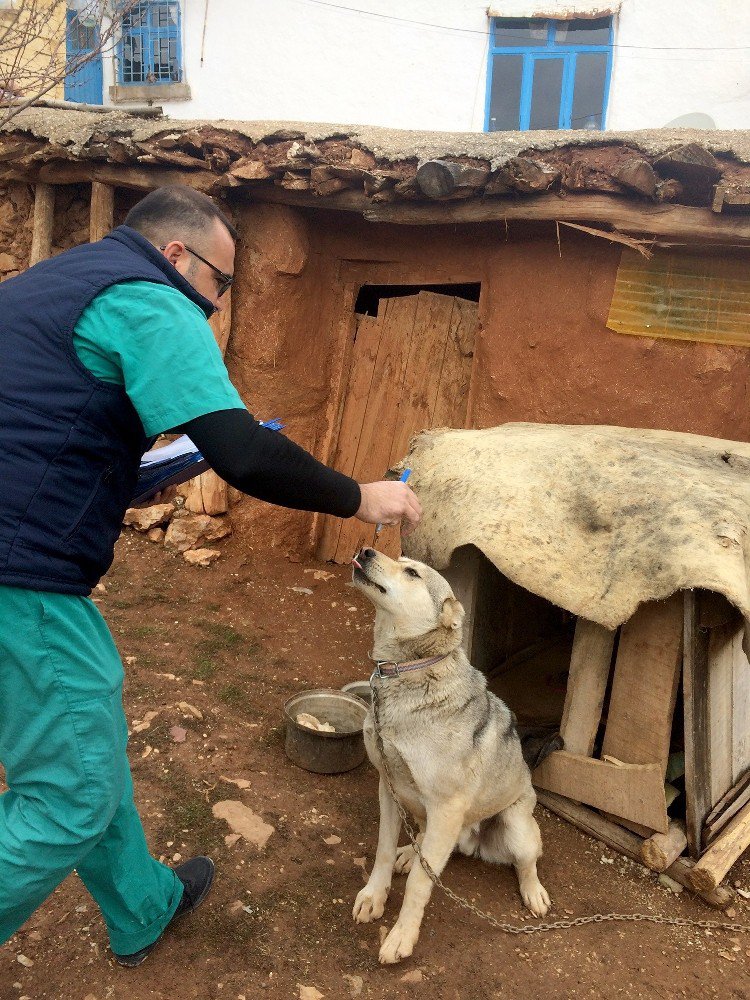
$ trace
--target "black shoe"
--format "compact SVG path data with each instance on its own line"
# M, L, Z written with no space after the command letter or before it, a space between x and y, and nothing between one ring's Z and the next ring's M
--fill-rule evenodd
M183 883L184 889L181 901L166 927L171 926L178 918L195 910L206 897L211 887L215 870L214 862L209 858L200 856L191 859L176 867L174 871ZM164 930L155 941L137 952L127 955L113 954L118 964L128 967L136 967L145 960L161 939Z

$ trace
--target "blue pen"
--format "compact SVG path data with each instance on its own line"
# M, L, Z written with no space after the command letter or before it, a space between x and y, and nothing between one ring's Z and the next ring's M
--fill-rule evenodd
M399 478L398 482L407 482L411 474L412 470L407 468L403 472ZM378 524L376 527L376 534L382 530L382 524Z

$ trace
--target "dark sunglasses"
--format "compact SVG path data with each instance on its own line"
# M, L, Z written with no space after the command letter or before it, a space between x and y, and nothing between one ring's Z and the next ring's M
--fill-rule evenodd
M217 297L223 296L233 283L233 276L222 271L208 260L199 254L193 249L186 244L183 244L186 250L205 264L218 276L220 280L218 288L218 293ZM167 246L162 246L159 250L164 251Z

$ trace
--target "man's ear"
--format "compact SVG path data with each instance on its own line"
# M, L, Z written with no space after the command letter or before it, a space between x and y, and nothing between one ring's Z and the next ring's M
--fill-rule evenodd
M461 627L464 619L464 609L461 603L454 597L449 597L444 600L439 618L439 623L444 627L451 630L456 630Z

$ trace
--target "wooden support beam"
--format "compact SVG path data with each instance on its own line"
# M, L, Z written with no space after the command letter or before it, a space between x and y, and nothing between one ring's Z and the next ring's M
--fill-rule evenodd
M473 649L477 599L482 560L484 556L475 546L464 546L453 552L449 566L443 571L443 575L450 585L455 596L464 607L465 617L464 616L462 646L467 657L471 662Z
M609 675L616 632L580 617L576 625L560 733L564 743L565 750L572 754L591 756L602 713L602 709Z
M553 793L542 791L537 793L538 801L551 811L609 847L642 864L641 849L642 838L605 819L594 811ZM734 901L734 893L722 885L708 891L696 890L690 878L695 864L688 858L680 857L675 860L665 873L680 884L696 892L708 905L720 909L727 909Z
M573 194L563 198L555 194L483 198L424 204L412 201L376 204L363 193L350 191L323 198L304 192L290 192L277 188L258 186L251 189L256 200L275 201L302 206L361 213L368 221L404 225L450 225L511 220L592 222L607 223L621 231L650 235L706 240L721 243L750 243L750 217L717 215L707 208L668 204L646 204L615 195Z
M55 190L52 185L44 183L36 183L35 194L32 239L29 264L31 266L49 257L51 252L54 221Z
M684 852L687 846L687 841L684 822L676 820L671 820L666 834L657 833L642 842L641 847L641 859L648 868L658 872L663 872L672 865L677 858Z
M705 892L714 889L720 883L734 863L750 844L750 803L747 803L705 852L692 870L691 883L696 890Z
M638 765L597 760L560 751L551 754L531 775L535 787L559 794L662 833L667 833L668 824L662 772L659 764Z
M90 214L90 241L94 242L103 238L113 229L114 221L114 187L99 181L93 181L91 191Z
M702 593L698 591L686 591L684 595L684 633L683 680L686 812L686 830L689 849L692 857L698 857L701 849L701 835L703 824L711 808L711 768L708 723L709 716L708 707L708 657L709 635L708 630L699 626Z

